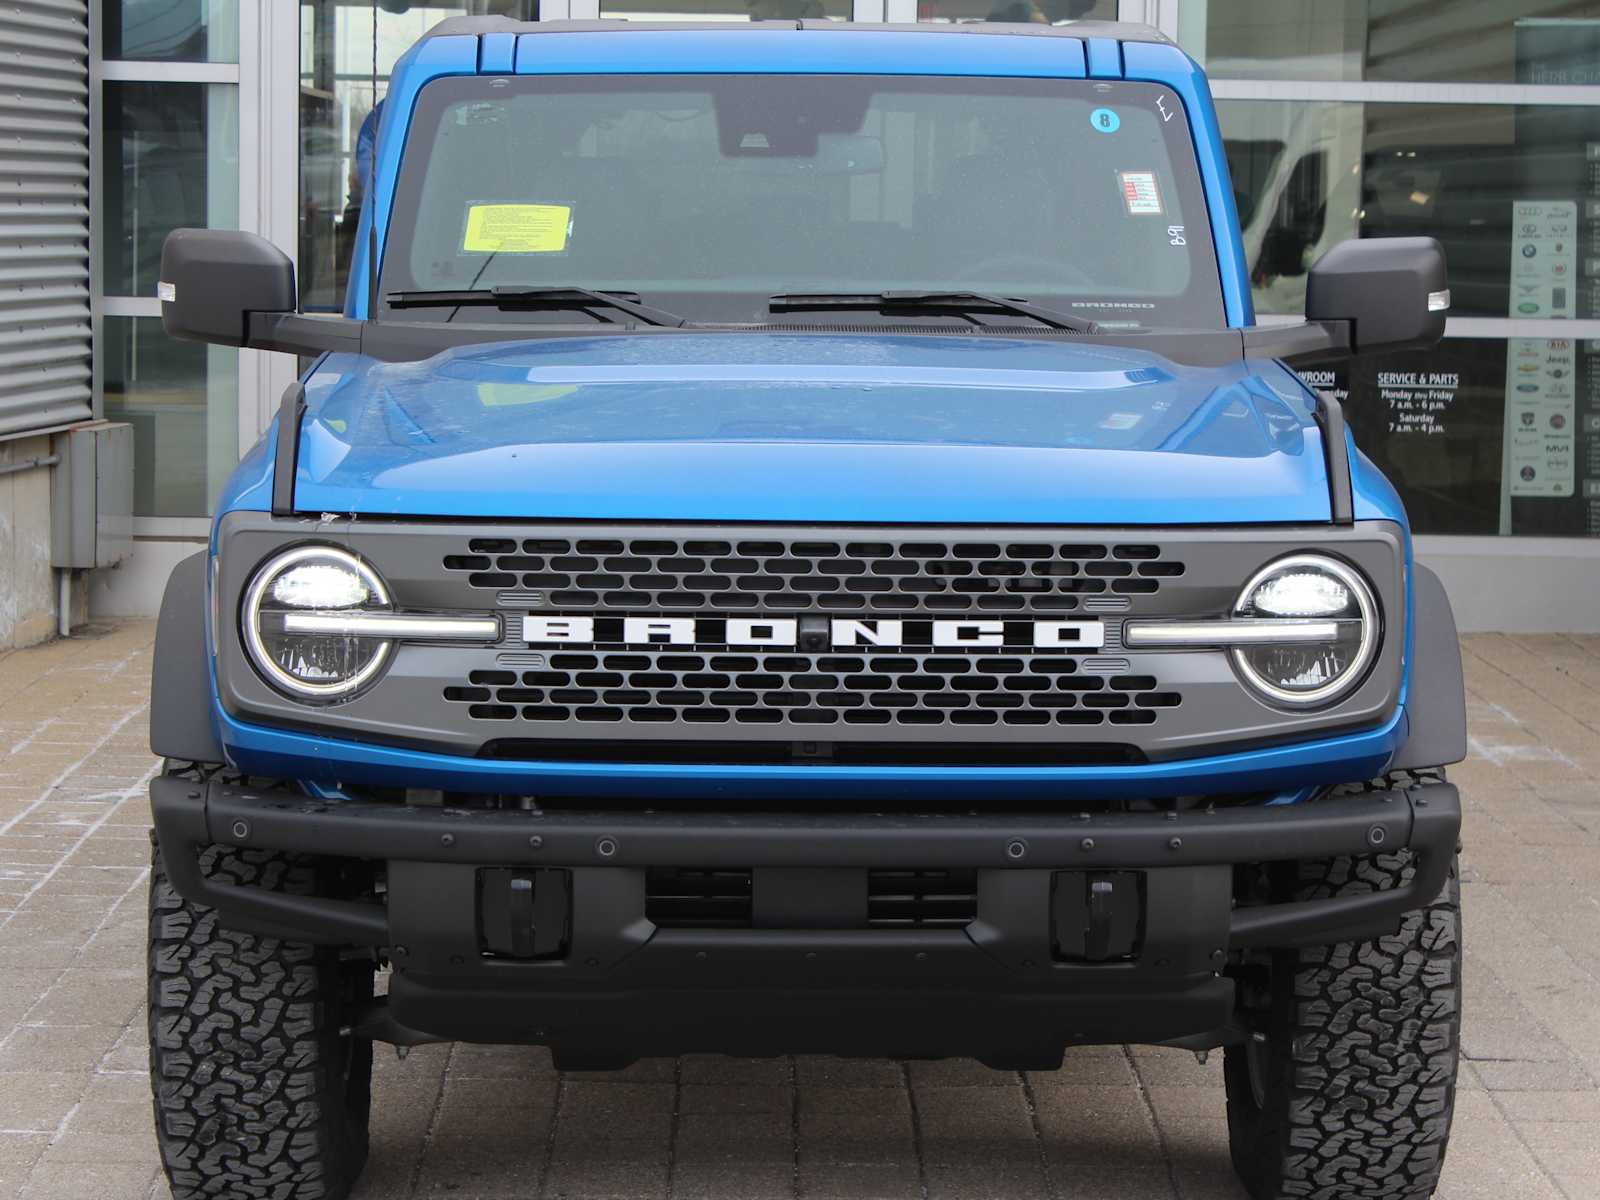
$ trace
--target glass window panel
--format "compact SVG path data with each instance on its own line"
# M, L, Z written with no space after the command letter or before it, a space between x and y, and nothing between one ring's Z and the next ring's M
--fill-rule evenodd
M1115 327L1212 325L1222 318L1213 248L1191 231L1206 209L1187 125L1161 119L1163 89L1153 84L1060 79L728 74L442 79L423 89L410 130L381 281L383 292L573 283L634 293L694 321L768 320L774 294L963 287L1069 309ZM571 313L489 310L474 319L571 320ZM409 305L412 319L448 320L449 306Z
M143 60L235 63L239 61L239 0L104 0L102 23L104 40L103 55L106 60Z
M135 516L205 516L213 512L220 490L238 459L238 352L234 349L173 340L164 333L160 318L107 317L98 352L103 362L106 418L131 424L135 441Z
M444 18L463 15L500 15L522 20L537 20L539 0L459 0L418 5L401 0L376 6L369 0L355 6L346 0L311 0L301 3L300 140L301 144L299 284L302 308L315 312L341 309L376 124L374 109L383 99L395 61L425 32Z
M1258 313L1293 314L1303 311L1306 269L1331 246L1348 237L1433 236L1441 240L1448 256L1454 315L1584 319L1600 313L1600 108L1279 101L1223 101L1218 106Z
M1353 81L1584 84L1600 83L1600 3L1569 0L1497 0L1493 2L1443 3L1438 0L1185 0L1179 10L1179 43L1216 78Z
M237 228L239 204L238 88L231 84L111 82L105 83L103 238L104 288L107 295L154 297L163 240L172 229L182 227Z
M1434 350L1359 359L1323 369L1308 367L1300 372L1309 384L1339 396L1358 444L1398 488L1416 532L1428 534L1511 534L1527 536L1600 536L1600 343L1566 339L1446 339Z
M1057 24L1080 19L1117 20L1117 0L919 0L917 20L924 22L947 23L968 23L985 21Z
M819 19L850 20L853 0L601 0L600 16L650 22L675 21L730 21Z

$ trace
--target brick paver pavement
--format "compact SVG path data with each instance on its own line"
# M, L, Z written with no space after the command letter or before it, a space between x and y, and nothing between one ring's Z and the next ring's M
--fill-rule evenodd
M1059 1074L992 1072L970 1062L651 1060L616 1075L556 1075L539 1049L423 1047L401 1062L385 1048L378 1056L371 1162L360 1197L768 1197L1093 1198L1097 1200L1218 1200L1242 1197L1228 1167L1219 1056L1203 1067L1188 1053L1138 1048L1073 1050ZM157 767L144 745L152 623L89 628L69 641L0 657L0 1197L162 1198L147 1093L143 958L148 847L145 784ZM1442 1195L1450 1200L1590 1200L1600 1192L1600 637L1480 636L1465 639L1474 755L1456 771L1468 808L1463 884L1467 951L1464 1079Z

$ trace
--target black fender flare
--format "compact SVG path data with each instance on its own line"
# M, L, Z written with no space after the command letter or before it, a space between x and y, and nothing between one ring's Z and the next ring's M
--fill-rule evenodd
M150 746L153 753L164 758L206 763L223 763L224 756L213 719L210 679L210 656L205 633L208 553L204 550L179 562L168 579L159 615L153 661L150 712Z
M1413 569L1413 655L1406 705L1410 733L1389 767L1394 770L1441 766L1461 761L1467 754L1467 727L1462 659L1453 610L1443 584L1434 572L1418 563Z

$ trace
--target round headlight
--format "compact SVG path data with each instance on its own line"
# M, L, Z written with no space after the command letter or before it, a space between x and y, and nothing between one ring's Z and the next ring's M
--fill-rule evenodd
M1360 574L1342 562L1322 555L1292 555L1268 565L1247 583L1234 608L1235 617L1290 621L1327 628L1327 637L1312 641L1288 641L1236 647L1233 652L1235 666L1248 685L1277 705L1312 706L1329 702L1359 684L1376 653L1381 621L1371 590Z
M378 673L391 650L391 639L295 630L296 615L389 610L392 606L383 582L372 568L350 552L327 546L303 546L271 558L257 573L246 592L243 609L243 641L252 661L269 683L298 700L330 700L351 696Z

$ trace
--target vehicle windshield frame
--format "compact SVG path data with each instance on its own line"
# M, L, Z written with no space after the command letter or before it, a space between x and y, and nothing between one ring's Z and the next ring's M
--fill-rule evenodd
M464 101L503 97L508 87L520 94L694 90L734 81L847 78L884 91L978 92L1031 99L1137 101L1180 119L1160 122L1171 174L1169 208L1181 213L1188 228L1188 282L1183 291L1166 294L1119 292L1101 283L1080 290L1006 289L1004 295L1095 322L1103 332L1137 333L1166 328L1227 329L1222 263L1218 262L1203 168L1185 104L1169 85L1149 80L1097 80L1063 76L935 75L886 71L846 75L811 71L746 73L710 69L689 74L622 73L446 76L429 81L418 92L386 221L377 316L395 323L439 323L461 318L451 307L391 307L384 298L394 292L442 289L442 279L416 279L409 250L420 232L420 208L434 143L446 113ZM765 301L780 292L863 291L860 279L840 279L834 288L810 278L796 281L766 279L733 289L711 285L681 290L651 286L644 278L533 278L492 281L499 286L564 286L637 294L645 304L685 314L692 326L825 326L838 321L826 312L768 314ZM937 332L980 325L1003 325L1019 334L1051 332L1048 326L1016 313L963 314L953 310L941 312L852 312L850 326L893 326L900 330ZM578 327L602 325L605 318L552 306L478 310L473 321L545 330L556 324ZM938 283L889 278L874 290L917 288L970 292L974 286L947 273ZM1017 255L1038 253L1025 238L1018 240ZM1120 318L1138 309L1154 310L1146 320Z

